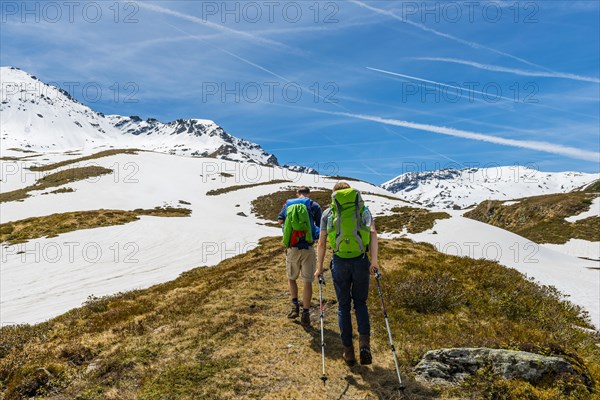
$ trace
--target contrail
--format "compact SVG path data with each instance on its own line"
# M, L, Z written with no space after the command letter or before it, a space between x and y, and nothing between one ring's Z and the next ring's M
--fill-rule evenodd
M386 126L382 127L388 132L400 137L407 141L424 149L438 156L446 159L452 162L462 166L465 167L464 164L436 151L413 140L391 129Z
M184 19L194 23L224 32L233 34L247 39L253 41L277 47L291 49L288 45L266 38L252 34L248 32L236 30L223 25L219 24L203 19L176 11L154 4L143 2L136 2L139 6L141 8Z
M518 75L527 76L558 78L597 83L600 83L600 79L594 77L584 76L568 73L535 71L518 69L479 63L467 60L438 57L418 57L413 59L429 61L452 63L471 66L477 68L490 71L510 73Z
M572 158L596 162L600 159L600 153L551 143L547 142L510 139L484 134L451 128L440 126L425 124L393 119L388 119L376 116L322 110L310 108L309 110L320 113L343 116L380 123L382 124L402 127L457 137L502 145L527 149L565 156Z
M393 72L370 67L365 67L366 69L390 75L418 81L442 86L455 89L473 94L479 94L483 96L489 96L489 93L486 93L471 89L459 87L425 79ZM576 112L538 103L530 102L521 102L524 104L550 109L571 114L590 118L599 119L598 116ZM495 97L512 103L520 103L513 99L499 95L495 95ZM486 101L484 98L472 97L473 100L480 100L490 104L496 104L498 103Z
M286 78L268 69L245 58L238 55L218 46L204 40L196 36L192 38L225 53L245 63L263 71L275 77L288 83L294 83ZM180 28L168 23L165 23L168 25L182 33L193 36L186 32ZM337 107L345 110L349 110L340 104L336 103L330 103ZM329 101L315 92L315 95L327 103ZM308 89L301 85L296 83L299 87L303 89L308 91Z
M167 23L166 24L179 31L188 34L191 38L202 42L209 46L214 48L227 54L239 60L263 71L277 78L285 81L290 82L288 79L264 67L244 58L233 53L225 49L204 40L197 36L194 36L186 32L180 28L171 24Z
M453 35L438 31L427 26L410 20L398 15L392 11L387 10L374 7L357 0L348 0L352 3L375 12L382 15L386 15L395 19L436 35L442 37L455 41L473 48L484 49L509 58L519 61L528 65L543 69L548 71L552 71L545 67L527 60L499 50L474 42L462 39Z
M405 78L422 82L429 83L450 88L456 89L460 91L467 92L473 94L479 94L485 96L489 96L489 93L485 93L480 91L475 90L446 84L439 82L429 80L412 76L397 73L370 67L365 67L365 68L373 71L380 72L386 74ZM502 96L497 95L495 97L512 102L514 102L514 99L509 98ZM475 97L473 99L481 100L486 101Z
M362 161L360 160L358 160L363 167L372 172L372 174L376 175L383 179L386 179L386 177L379 172L375 170L375 169L369 166Z
M380 144L392 144L398 141L386 140L384 141L374 141L356 142L342 143L340 144L336 143L332 144L322 144L301 146L270 148L270 151L276 151L299 150L319 149L326 148L332 148L334 149L342 147L365 146L370 146Z

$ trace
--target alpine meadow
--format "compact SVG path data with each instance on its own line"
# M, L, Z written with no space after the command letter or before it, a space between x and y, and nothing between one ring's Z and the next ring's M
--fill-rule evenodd
M590 0L336 0L292 1L78 0L74 1L6 0L0 1L0 400L39 400L600 400L600 2Z

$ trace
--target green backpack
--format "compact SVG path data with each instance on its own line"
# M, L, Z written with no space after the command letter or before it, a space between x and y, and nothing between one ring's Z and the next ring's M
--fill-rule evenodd
M370 240L370 226L364 225L362 216L366 208L359 192L351 188L336 191L332 195L331 213L328 218L327 231L328 240L331 247L336 255L342 258L352 258L357 257L363 254L367 251Z
M313 225L312 220L307 207L303 202L299 202L286 207L286 216L283 228L283 238L282 242L285 247L292 247L297 245L298 241L301 241L309 244L313 242L313 234L312 236Z

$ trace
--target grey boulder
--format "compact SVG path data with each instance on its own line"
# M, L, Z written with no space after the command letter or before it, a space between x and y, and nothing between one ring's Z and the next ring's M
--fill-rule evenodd
M416 380L422 383L437 384L451 384L460 383L467 377L475 374L477 370L487 367L495 374L506 379L522 379L531 383L536 384L546 377L564 374L577 375L573 367L568 361L561 357L547 356L521 351L484 348L449 348L428 351L414 368Z

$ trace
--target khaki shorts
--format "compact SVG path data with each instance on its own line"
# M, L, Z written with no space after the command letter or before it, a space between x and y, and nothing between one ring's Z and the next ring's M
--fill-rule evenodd
M314 282L314 274L316 270L316 257L314 248L311 246L307 249L301 250L297 248L293 247L287 249L286 258L286 269L289 280L297 280L300 275L301 275L304 282Z

